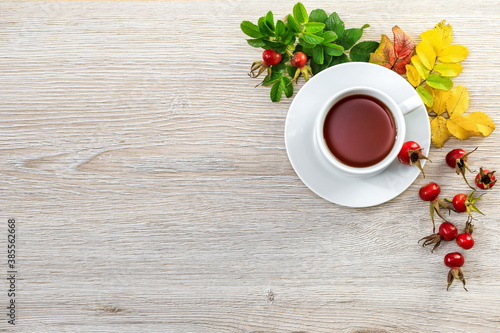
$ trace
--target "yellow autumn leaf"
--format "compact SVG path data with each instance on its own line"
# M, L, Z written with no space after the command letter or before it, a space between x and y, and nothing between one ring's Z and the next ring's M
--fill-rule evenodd
M442 147L447 140L451 137L451 135L447 127L447 121L443 116L438 116L430 120L431 132L431 140L434 146L438 148Z
M487 136L491 134L495 129L495 124L491 118L486 114L482 112L473 112L469 114L468 113L468 118L475 123L479 132L482 136Z
M462 71L463 70L463 66L459 63L439 63L435 65L434 70L441 74L442 76L449 77L455 77L459 75Z
M469 52L466 46L460 45L452 45L453 37L453 31L452 26L443 21L436 25L434 29L423 32L420 36L422 41L416 46L416 53L411 59L411 64L407 66L407 79L414 87L426 106L430 117L431 133L431 139L434 146L441 147L453 136L461 140L480 135L488 137L495 129L495 124L489 116L482 112L476 112L465 114L469 107L470 98L468 89L462 86L458 86L449 91L437 89L432 87L440 88L439 83L451 83L448 88L453 86L451 78L458 76L463 70L463 66L459 63L468 57ZM422 86L422 81L428 83Z
M420 36L423 43L424 42L430 45L433 49L436 54L438 54L443 48L443 44L442 37L438 31L434 29L423 32Z
M445 20L444 20L440 22L440 23L436 25L435 30L441 35L442 41L442 47L446 47L450 45L452 43L453 37L453 31L451 25L445 23Z
M407 79L410 84L415 87L419 86L422 80L416 68L412 65L406 65L406 71Z
M462 45L449 45L441 50L441 51L437 53L438 59L440 61L446 63L455 63L463 61L468 55L468 48Z
M470 100L469 93L467 88L463 86L457 86L452 90L451 90L446 102L446 106L448 113L451 116L449 117L461 115L468 109Z
M452 115L447 121L447 127L450 133L454 136L461 140L467 139L471 136L480 135L475 122L471 120L468 116L458 115Z
M412 65L415 67L421 78L425 80L429 75L430 74L430 70L425 67L420 59L421 58L417 55L413 55L415 56L412 56L411 61Z
M434 66L436 59L436 54L432 46L425 42L420 42L416 47L416 52L420 59L422 63L427 69L432 70Z
M446 104L448 99L450 95L450 91L446 91L438 89L433 89L433 105L431 109L428 111L434 111L437 115L441 115L446 112Z

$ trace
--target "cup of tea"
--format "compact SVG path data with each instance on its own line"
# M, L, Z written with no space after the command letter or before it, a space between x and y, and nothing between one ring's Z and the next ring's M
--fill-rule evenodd
M396 158L405 140L406 128L404 116L422 106L422 100L417 94L399 104L387 94L377 89L370 87L358 86L345 89L332 96L324 105L317 120L315 130L316 141L321 153L332 166L348 175L361 178L373 176L387 168Z

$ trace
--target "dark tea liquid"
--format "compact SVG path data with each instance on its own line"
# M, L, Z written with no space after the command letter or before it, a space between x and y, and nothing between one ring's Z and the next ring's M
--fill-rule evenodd
M340 100L333 105L326 117L323 130L326 143L333 155L344 164L354 167L366 167L371 166L383 160L390 152L396 140L396 128L394 120L388 108L379 100L370 96L364 95L351 95Z

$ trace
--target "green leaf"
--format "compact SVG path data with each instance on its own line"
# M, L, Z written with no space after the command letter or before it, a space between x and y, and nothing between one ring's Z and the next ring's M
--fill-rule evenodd
M364 62L368 62L370 58L370 54L376 51L379 45L379 42L373 41L363 41L353 46L350 51L350 57L352 61Z
M428 107L432 107L433 105L433 97L431 92L423 86L418 86L416 89L417 92L426 106Z
M243 21L240 25L240 27L243 32L250 37L255 38L259 38L263 37L258 26L249 21Z
M297 69L297 68L291 65L287 65L286 67L287 73L290 77L294 77L295 73Z
M292 82L290 78L283 76L283 78L282 79L284 92L286 97L289 98L293 95L294 87Z
M286 45L281 43L264 40L263 41L265 50L266 49L272 49L279 53L285 53L286 51L287 46Z
M316 45L321 43L324 41L323 37L318 36L307 32L304 32L302 36L303 40L307 43L312 45Z
M269 37L274 36L274 32L273 31L267 24L265 16L258 19L258 26L261 34L265 37Z
M326 28L331 31L335 32L337 36L342 36L343 32L344 34L345 27L344 23L336 12L333 12L327 19L325 23L326 23Z
M346 29L342 35L337 41L337 44L343 46L345 50L347 50L354 46L353 45L357 43L362 36L363 32L363 29L355 28L351 28L353 29Z
M313 54L312 53L312 51L308 53L307 49L308 50L309 49L313 50L312 49L315 45L316 44L311 44L306 41L302 38L299 39L299 43L298 45L303 47L304 50L302 51L307 55Z
M270 99L274 102L279 102L282 96L283 90L283 81L281 80L277 80L273 85L270 90Z
M325 53L324 56L324 60L323 64L318 64L317 62L313 61L310 62L311 69L314 75L329 67L330 67L330 63L333 57Z
M295 33L292 31L287 29L281 40L283 44L290 45L294 45L296 40Z
M277 36L281 36L285 35L286 31L286 27L283 21L282 20L278 20L276 24L275 31Z
M325 63L324 62L324 55L323 46L321 45L316 45L313 49L313 59L316 63L321 64Z
M349 59L347 55L343 53L342 55L338 56L332 57L332 59L329 65L332 66L337 65L343 63L349 62Z
M448 91L449 90L453 87L453 82L450 78L442 76L436 73L435 74L428 75L430 76L426 79L427 84L431 87L437 89Z
M271 72L273 73L269 76L266 76L264 80L262 81L261 85L264 86L275 83L275 82L279 81L283 77L281 73L275 72Z
M315 46L313 46L309 48L304 47L302 48L302 52L306 54L309 57L307 58L311 58L313 55L313 50Z
M324 44L330 43L334 41L339 37L334 33L336 32L330 31L325 31L322 36L324 40L323 39L323 44Z
M323 65L327 65L325 66L330 67L330 63L332 59L332 56L330 55L326 52L326 48L324 46L324 61Z
M247 42L250 46L258 48L264 48L265 46L265 42L260 38L256 38L258 39L247 39Z
M309 22L304 25L306 29L306 32L313 33L313 34L319 32L323 31L324 27L325 29L325 25L324 23L316 22Z
M303 24L308 22L308 17L307 12L303 4L299 2L293 7L293 16L295 19L299 24Z
M329 67L327 63L325 61L323 64L319 64L313 61L310 64L313 75L315 75L325 69Z
M285 61L282 60L279 64L271 66L272 73L283 74L285 72L286 68Z
M328 55L333 56L339 56L343 54L344 53L344 49L342 46L335 44L330 43L328 44L323 44L324 48L324 50Z
M289 14L287 17L287 22L286 24L289 29L295 33L297 33L301 32L301 29L299 25L293 16Z
M318 22L325 23L325 20L326 22L328 16L327 16L326 12L322 9L316 9L312 11L309 16L309 22Z
M314 75L329 67L342 63L349 62L349 59L346 54L343 53L339 56L333 56L333 57L327 54L325 54L325 60L323 64L317 64L316 62L312 61L311 62L311 68Z
M270 27L271 30L274 30L275 28L274 21L274 17L272 11L269 11L266 15L266 20L265 20L268 27Z

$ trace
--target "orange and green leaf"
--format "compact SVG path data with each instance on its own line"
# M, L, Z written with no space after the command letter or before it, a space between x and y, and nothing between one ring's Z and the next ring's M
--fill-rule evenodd
M378 48L371 54L370 58L370 62L381 65L387 68L391 69L396 60L394 49L394 44L386 35L382 35L382 38Z
M378 64L395 71L400 74L406 74L406 65L410 63L415 46L413 40L401 29L397 26L394 26L392 30L394 37L394 42L390 40L390 38L385 35L383 35L379 46L375 52L371 54L369 62Z

